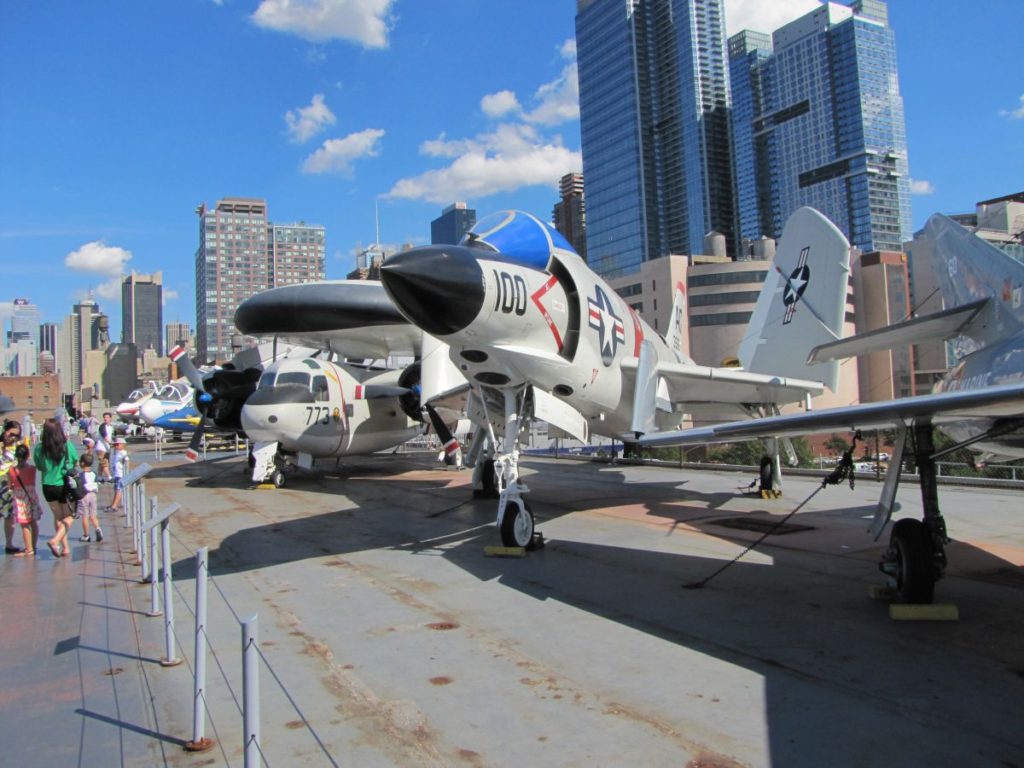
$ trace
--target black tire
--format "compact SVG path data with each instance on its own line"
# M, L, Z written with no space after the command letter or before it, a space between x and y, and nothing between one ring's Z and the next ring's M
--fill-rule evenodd
M760 461L759 470L760 491L773 491L773 462L771 456L763 456Z
M915 519L907 518L897 521L893 526L890 542L890 548L896 557L896 589L899 599L906 603L932 603L934 596L935 577L931 561L932 549L928 532L923 522Z
M507 547L526 547L532 542L534 533L534 519L528 503L523 499L524 511L520 511L520 505L510 502L506 507L501 526L501 536L503 545Z
M481 489L480 496L484 498L498 498L497 480L495 470L495 463L493 459L489 459L484 462L481 478Z
M285 474L279 469L275 469L270 476L270 481L274 486L274 487L279 489L284 487L286 483Z

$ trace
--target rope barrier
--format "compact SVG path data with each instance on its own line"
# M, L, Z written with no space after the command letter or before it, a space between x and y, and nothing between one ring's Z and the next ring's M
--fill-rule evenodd
M733 565L785 524L794 515L808 503L822 490L828 486L838 484L848 478L852 490L854 486L853 457L857 442L861 439L861 435L858 431L854 436L852 445L843 455L836 468L822 480L821 484L783 518L777 522L731 560L703 579L685 584L682 588L689 589L701 589L713 579Z
M331 755L313 727L288 691L259 646L257 646L256 651L277 684L299 717L334 768L339 768L338 764Z

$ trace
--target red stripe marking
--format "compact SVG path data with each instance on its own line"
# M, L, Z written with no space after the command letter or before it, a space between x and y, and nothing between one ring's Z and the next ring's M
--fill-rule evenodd
M543 305L540 300L557 282L556 276L552 275L546 283L539 289L531 295L531 299L540 311L555 339L558 352L561 352L563 348L563 341L557 328L547 309Z
M631 307L628 307L633 324L634 332L634 357L638 357L640 352L640 347L644 337L642 326L635 310Z

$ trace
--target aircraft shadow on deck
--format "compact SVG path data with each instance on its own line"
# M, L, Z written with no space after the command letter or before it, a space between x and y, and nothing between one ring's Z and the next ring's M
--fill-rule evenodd
M485 558L482 547L500 542L493 524L495 501L470 498L468 485L451 489L448 472L429 479L402 480L404 502L382 506L379 466L360 462L344 481L344 492L353 508L242 529L228 535L209 555L213 577L289 563L382 548L438 556L485 582L495 582L541 601L557 601L623 626L752 671L763 678L763 710L773 765L850 764L871 745L889 761L914 765L956 755L968 759L951 728L948 744L933 738L943 724L957 722L988 745L981 762L1013 764L1024 750L1010 707L993 712L986 702L1019 700L1024 661L1012 648L993 651L983 664L972 657L977 641L989 623L1002 636L1020 636L1024 626L1024 589L987 590L975 580L949 577L939 584L947 599L963 602L964 623L895 625L888 617L886 604L869 600L866 586L883 583L871 556L815 565L809 552L790 546L802 533L770 538L757 548L772 564L742 559L702 589L686 589L722 566L721 558L557 539L523 559ZM623 472L609 471L592 484L593 497L611 504L639 502L648 515L671 519L719 539L745 546L753 535L717 525L724 516L776 521L785 515L764 501L741 513L720 509L736 495L688 490L685 478L635 484L636 493L622 497ZM543 470L526 478L539 529L565 514L595 506L591 499L564 500L553 472ZM969 544L957 543L954 558L970 558L972 572L995 574L1022 570ZM870 508L809 513L815 519L850 517L860 526ZM865 707L872 711L871 726L851 743L851 723L865 720ZM681 701L704 693L689 689L685 670L666 670L679 676ZM175 578L191 578L195 566L191 560L175 564ZM976 668L976 675L942 675L943 668ZM1007 599L1019 609L1007 611Z

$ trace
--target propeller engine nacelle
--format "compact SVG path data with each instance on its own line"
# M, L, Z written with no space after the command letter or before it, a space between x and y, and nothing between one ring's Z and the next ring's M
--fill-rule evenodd
M404 369L398 379L398 386L409 391L400 395L398 399L402 411L413 420L424 421L423 417L420 396L421 367L419 362L415 362Z

